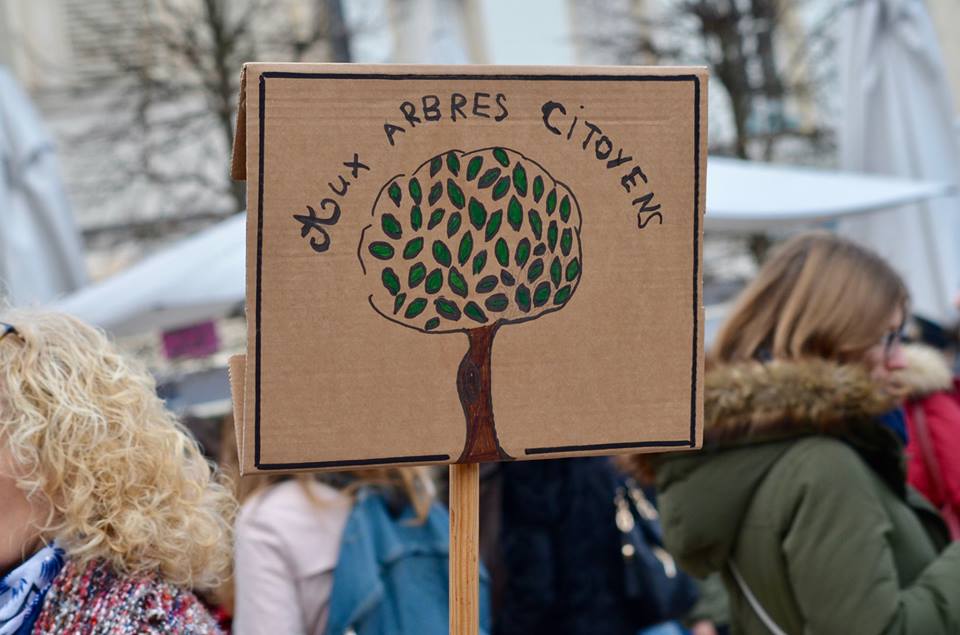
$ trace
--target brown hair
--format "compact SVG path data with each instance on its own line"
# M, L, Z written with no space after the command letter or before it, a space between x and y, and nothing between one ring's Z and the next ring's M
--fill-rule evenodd
M757 358L794 359L805 357L819 357L843 362L858 358L881 339L888 326L886 321L897 306L905 310L908 296L903 280L881 256L849 241L827 233L818 232L799 235L785 242L761 268L755 280L743 291L726 322L720 330L711 351L710 361L716 363L744 361Z

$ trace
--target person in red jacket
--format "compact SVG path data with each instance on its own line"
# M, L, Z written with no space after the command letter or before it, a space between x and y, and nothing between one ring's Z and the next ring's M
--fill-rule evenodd
M960 539L960 394L945 356L934 348L918 345L904 346L907 366L898 372L907 397L904 409L907 425L908 482L940 509L951 530L953 539Z

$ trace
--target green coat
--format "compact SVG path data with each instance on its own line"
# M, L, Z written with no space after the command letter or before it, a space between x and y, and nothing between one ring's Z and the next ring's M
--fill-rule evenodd
M705 384L705 451L664 457L658 466L657 478L666 545L684 569L701 576L720 571L729 596L730 621L734 633L769 634L732 577L728 563L732 560L766 613L785 633L840 634L903 634L931 635L960 633L960 543L947 546L946 530L933 508L905 485L901 447L896 437L874 419L890 407L860 369L818 361L800 363L754 364L722 367L708 373Z

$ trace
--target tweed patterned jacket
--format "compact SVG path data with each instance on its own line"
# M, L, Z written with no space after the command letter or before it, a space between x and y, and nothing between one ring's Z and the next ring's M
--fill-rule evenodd
M193 594L164 582L154 575L136 576L117 575L105 562L93 562L82 569L69 559L45 596L42 610L34 625L33 635L110 635L159 634L223 635L214 620Z

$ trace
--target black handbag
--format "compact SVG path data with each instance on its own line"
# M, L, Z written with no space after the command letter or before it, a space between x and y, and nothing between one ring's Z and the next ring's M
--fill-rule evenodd
M616 525L620 533L621 546L624 568L624 582L625 594L645 623L654 624L681 618L686 615L696 602L699 594L696 584L691 577L678 569L673 558L664 548L658 512L633 479L624 479L616 490L614 500Z

